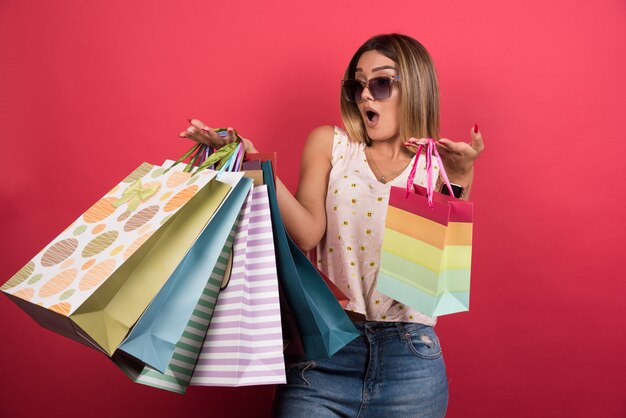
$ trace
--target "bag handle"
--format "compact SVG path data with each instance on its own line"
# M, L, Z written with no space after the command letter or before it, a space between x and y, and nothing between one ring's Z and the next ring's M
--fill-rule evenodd
M226 171L239 171L243 160L243 144L241 138L237 133L237 140L226 145L215 151L206 144L200 143L196 143L167 169L164 171L166 172L186 159L191 158L183 170L185 172L193 172L192 176L201 171L217 164L216 169L221 172ZM214 130L221 136L227 136L227 130L223 128L218 128ZM199 162L197 169L193 170Z
M434 189L432 184L433 168L433 154L440 166L440 172L445 184L450 192L450 196L455 197L441 158L436 146L435 140L427 137L426 142L420 141L414 138L411 138L406 141L405 145L418 145L415 161L407 180L406 191L406 198L414 190L413 183L417 167L419 156L423 149L425 150L427 181L427 187L426 187L429 206L432 207Z
M232 172L236 172L241 171L242 160L244 152L243 151L243 144L239 142L233 151L226 161L220 164L219 169L219 173L222 173L226 171Z

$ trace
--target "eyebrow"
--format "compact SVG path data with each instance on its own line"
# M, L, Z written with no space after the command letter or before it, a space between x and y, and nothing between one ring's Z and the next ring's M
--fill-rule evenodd
M387 65L386 66L376 67L372 69L372 72L380 71L382 70L389 69L396 70L397 72L397 68L395 66ZM357 67L355 71L356 72L363 72L363 70L362 69Z

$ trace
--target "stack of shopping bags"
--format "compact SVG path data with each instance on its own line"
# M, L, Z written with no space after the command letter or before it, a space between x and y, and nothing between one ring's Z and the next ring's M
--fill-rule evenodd
M169 163L159 166L143 163L86 211L0 288L14 302L44 327L103 352L135 382L181 393L190 385L207 386L234 386L285 383L284 350L286 334L304 349L302 354L310 358L328 357L357 337L357 332L324 280L286 233L277 205L271 156L257 156L262 162L242 173L242 146L234 144L212 154L203 146L197 145L184 156L190 160L187 166ZM293 320L294 330L285 329L285 311Z

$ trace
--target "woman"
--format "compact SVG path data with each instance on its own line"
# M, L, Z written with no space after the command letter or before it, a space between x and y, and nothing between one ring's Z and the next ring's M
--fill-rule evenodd
M461 198L467 199L473 179L473 163L484 147L476 124L471 131L471 144L439 138L439 106L438 83L433 63L426 49L415 40L405 35L391 34L373 37L359 48L348 65L342 84L341 108L345 131L337 127L321 126L311 132L303 151L299 186L295 198L279 180L276 190L281 213L290 236L305 251L316 248L316 264L351 299L346 309L362 335L328 359L291 364L288 370L288 384L278 386L274 414L281 417L440 417L445 415L448 393L444 362L434 327L436 320L409 308L377 292L375 286L390 185L404 187L414 159L419 158L415 183L425 185L424 155L417 156L406 142L409 138L435 138L450 181L456 185ZM233 129L225 139L197 120L181 136L219 147L236 139ZM243 140L247 152L257 152L250 140ZM441 190L441 181L437 181L436 190Z

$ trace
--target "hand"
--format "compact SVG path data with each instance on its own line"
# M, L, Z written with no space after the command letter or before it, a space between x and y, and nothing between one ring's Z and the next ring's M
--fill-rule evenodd
M458 179L459 182L464 182L461 180L472 176L474 160L481 154L484 149L484 143L480 132L475 132L477 125L471 129L471 143L461 142L455 142L443 137L437 141L437 149L440 154L444 164L446 172L450 179Z
M226 136L222 136L199 120L195 119L189 119L190 125L187 129L179 134L179 137L186 138L209 145L214 148L218 149L237 140L237 132L232 128L228 127ZM256 153L258 152L251 141L242 137L242 141L244 146L244 151L248 153Z

